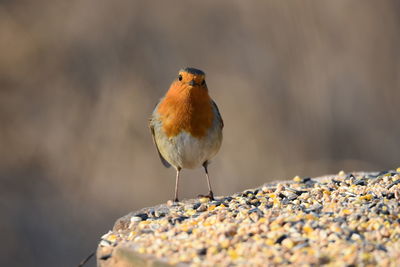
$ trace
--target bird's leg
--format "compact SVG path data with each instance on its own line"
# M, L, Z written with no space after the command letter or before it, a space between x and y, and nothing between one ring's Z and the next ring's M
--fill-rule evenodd
M208 198L209 196L210 200L214 200L214 196L212 190L210 181L208 171L207 165L208 167L208 161L205 161L203 164L203 165L206 175L208 186L209 191Z
M178 197L178 192L179 176L181 168L179 167L177 167L176 170L176 180L175 189L174 202L179 202Z

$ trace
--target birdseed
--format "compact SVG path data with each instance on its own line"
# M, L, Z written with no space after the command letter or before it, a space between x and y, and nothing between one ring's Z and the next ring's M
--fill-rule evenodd
M397 170L377 173L343 173L316 179L295 177L290 181L267 185L235 194L229 197L219 197L215 200L198 199L145 209L137 213L133 213L120 219L112 231L103 236L99 246L126 246L137 253L152 257L172 265L189 266L269 266L288 265L317 266L321 265L334 266L400 266L400 167Z

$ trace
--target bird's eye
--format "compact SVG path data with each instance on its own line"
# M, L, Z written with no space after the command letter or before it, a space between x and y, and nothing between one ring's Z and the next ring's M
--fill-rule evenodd
M178 78L179 81L182 81L182 75L179 75Z
M205 85L205 80L203 80L201 84L201 85Z

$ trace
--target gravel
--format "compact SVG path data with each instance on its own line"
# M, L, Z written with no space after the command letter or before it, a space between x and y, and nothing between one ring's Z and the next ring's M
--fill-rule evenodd
M219 197L213 202L206 198L192 200L149 208L128 215L118 220L113 230L103 236L99 248L125 246L135 253L151 257L171 265L188 266L260 266L295 265L363 266L367 265L400 266L400 168L395 171L388 171L376 173L341 173L318 179L295 177L291 180L275 184L267 184L257 189L247 190L228 197Z

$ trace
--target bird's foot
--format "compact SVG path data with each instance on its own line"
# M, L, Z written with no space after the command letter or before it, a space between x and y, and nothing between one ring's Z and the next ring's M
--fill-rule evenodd
M214 200L214 196L212 191L210 191L208 195L201 195L203 194L198 195L198 198L209 198L210 200Z
M167 206L174 206L179 205L176 203L179 203L179 200L177 199L173 199L175 200L168 200L167 202Z

